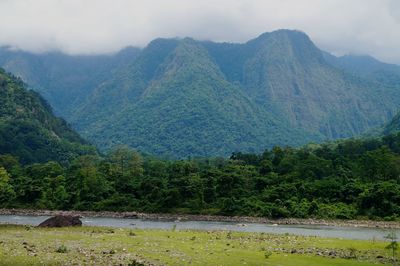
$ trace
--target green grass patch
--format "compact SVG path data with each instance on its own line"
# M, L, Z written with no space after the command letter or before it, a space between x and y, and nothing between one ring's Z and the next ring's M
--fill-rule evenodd
M166 265L290 265L298 266L327 265L373 265L389 263L391 258L389 252L384 248L388 243L381 241L364 241L285 235L280 235L260 233L249 233L218 231L190 231L113 229L97 227L65 228L27 228L23 226L9 226L0 226L0 265L71 265L75 264L108 265L139 265L143 264Z

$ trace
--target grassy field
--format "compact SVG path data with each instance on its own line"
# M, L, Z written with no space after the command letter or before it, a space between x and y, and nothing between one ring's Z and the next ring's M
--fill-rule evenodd
M293 265L297 266L328 265L341 265L345 266L362 265L392 264L389 251L385 249L386 243L379 241L358 241L335 239L254 233L195 231L140 230L116 229L93 227L46 229L21 226L0 225L0 265L137 265L201 265Z

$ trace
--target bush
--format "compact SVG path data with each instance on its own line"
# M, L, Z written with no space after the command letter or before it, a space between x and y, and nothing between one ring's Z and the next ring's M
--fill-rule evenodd
M56 249L57 254L58 253L67 253L68 251L67 247L64 245L62 245L60 246Z

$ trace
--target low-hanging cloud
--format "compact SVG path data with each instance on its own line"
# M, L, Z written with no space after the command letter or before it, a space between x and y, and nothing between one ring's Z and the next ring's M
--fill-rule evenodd
M72 54L110 53L129 45L144 46L153 39L159 37L183 37L188 36L203 40L242 42L255 37L261 33L282 28L298 29L307 33L319 47L336 54L354 53L359 54L369 54L387 62L400 63L400 0L238 0L0 0L0 45L7 45L20 49L36 52L59 50Z

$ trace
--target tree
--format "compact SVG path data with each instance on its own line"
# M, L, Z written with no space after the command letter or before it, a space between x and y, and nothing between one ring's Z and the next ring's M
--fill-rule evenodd
M132 156L132 151L129 147L124 145L125 146L119 146L114 149L110 154L110 159L113 164L114 162L115 170L117 171L120 176L124 176L127 172L129 169L129 164L131 160Z
M10 177L8 173L4 167L0 167L0 203L1 205L5 205L8 203L12 202L12 201L15 197L15 193L12 186L9 184L10 180Z
M79 198L81 205L78 204L79 208L91 209L94 203L98 202L105 199L112 194L112 189L110 185L100 172L99 173L96 167L92 166L87 166L82 168L80 172L80 178L82 178L82 186L79 192Z
M144 171L143 164L143 160L141 156L138 152L134 151L133 151L131 155L131 157L129 161L129 171L131 176L136 177L140 177L142 176Z
M135 179L141 177L144 171L143 166L143 161L139 153L131 149L127 146L119 146L111 152L110 157L111 168L110 169L111 179L115 184L118 191L125 193L129 193L133 192L135 185Z

